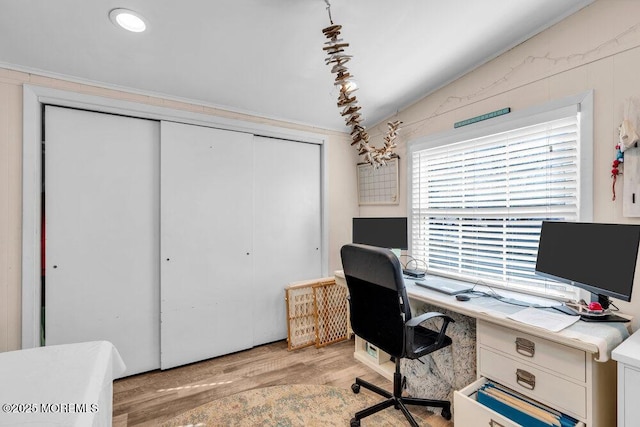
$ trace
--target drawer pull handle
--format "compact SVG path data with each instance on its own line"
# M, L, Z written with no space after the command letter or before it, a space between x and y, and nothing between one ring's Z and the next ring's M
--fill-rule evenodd
M535 386L535 375L532 374L524 370L517 369L516 374L518 384L530 390L534 390Z
M505 427L504 425L499 423L492 419L491 419L489 423L489 426L492 427Z
M516 346L516 351L521 354L527 357L534 357L535 353L535 343L531 341L524 338L517 338L515 342Z

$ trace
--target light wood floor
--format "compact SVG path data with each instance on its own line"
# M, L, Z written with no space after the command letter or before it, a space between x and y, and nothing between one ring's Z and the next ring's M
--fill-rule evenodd
M246 390L276 385L293 384L325 384L349 389L356 375L391 391L391 382L355 360L353 356L353 339L318 349L313 346L289 352L285 341L276 342L240 352L164 371L154 371L114 381L113 422L114 427L137 426L153 426L183 412L214 400ZM438 415L427 415L423 408L410 407L412 412L422 414L432 427L451 427L454 423L448 422ZM370 393L363 388L361 392Z

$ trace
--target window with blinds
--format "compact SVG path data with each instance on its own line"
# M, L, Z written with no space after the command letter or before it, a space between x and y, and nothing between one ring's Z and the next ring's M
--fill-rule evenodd
M432 141L411 146L410 184L411 256L425 262L429 272L509 288L565 298L575 298L575 288L538 276L534 273L541 224L543 220L560 220L575 221L580 219L581 185L580 181L581 153L580 113L576 107L545 114L542 121L538 116L505 124L500 131L461 140L449 135L444 142Z

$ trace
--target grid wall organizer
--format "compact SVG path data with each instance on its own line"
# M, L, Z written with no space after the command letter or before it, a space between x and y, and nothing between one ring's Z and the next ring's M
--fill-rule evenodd
M398 162L399 158L396 157L388 161L385 165L375 168L369 164L357 164L358 196L359 205L382 205L399 204L399 173Z

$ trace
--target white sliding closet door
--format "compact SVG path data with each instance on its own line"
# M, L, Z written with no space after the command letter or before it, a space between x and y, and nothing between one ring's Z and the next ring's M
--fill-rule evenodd
M46 268L46 345L98 340L110 340L117 348L127 366L126 375L157 369L160 365L159 280L159 122L71 109L47 106L45 110Z
M251 164L253 135L162 121L161 136L161 320L161 367L164 369L248 348L253 345L253 319L251 310L253 266L252 240L251 235L253 173Z
M287 337L286 308L284 298L284 288L292 282L321 277L321 162L319 145L255 136L254 155L255 185L254 248L255 260L255 283L252 302L256 320L254 327L254 345L280 340Z

